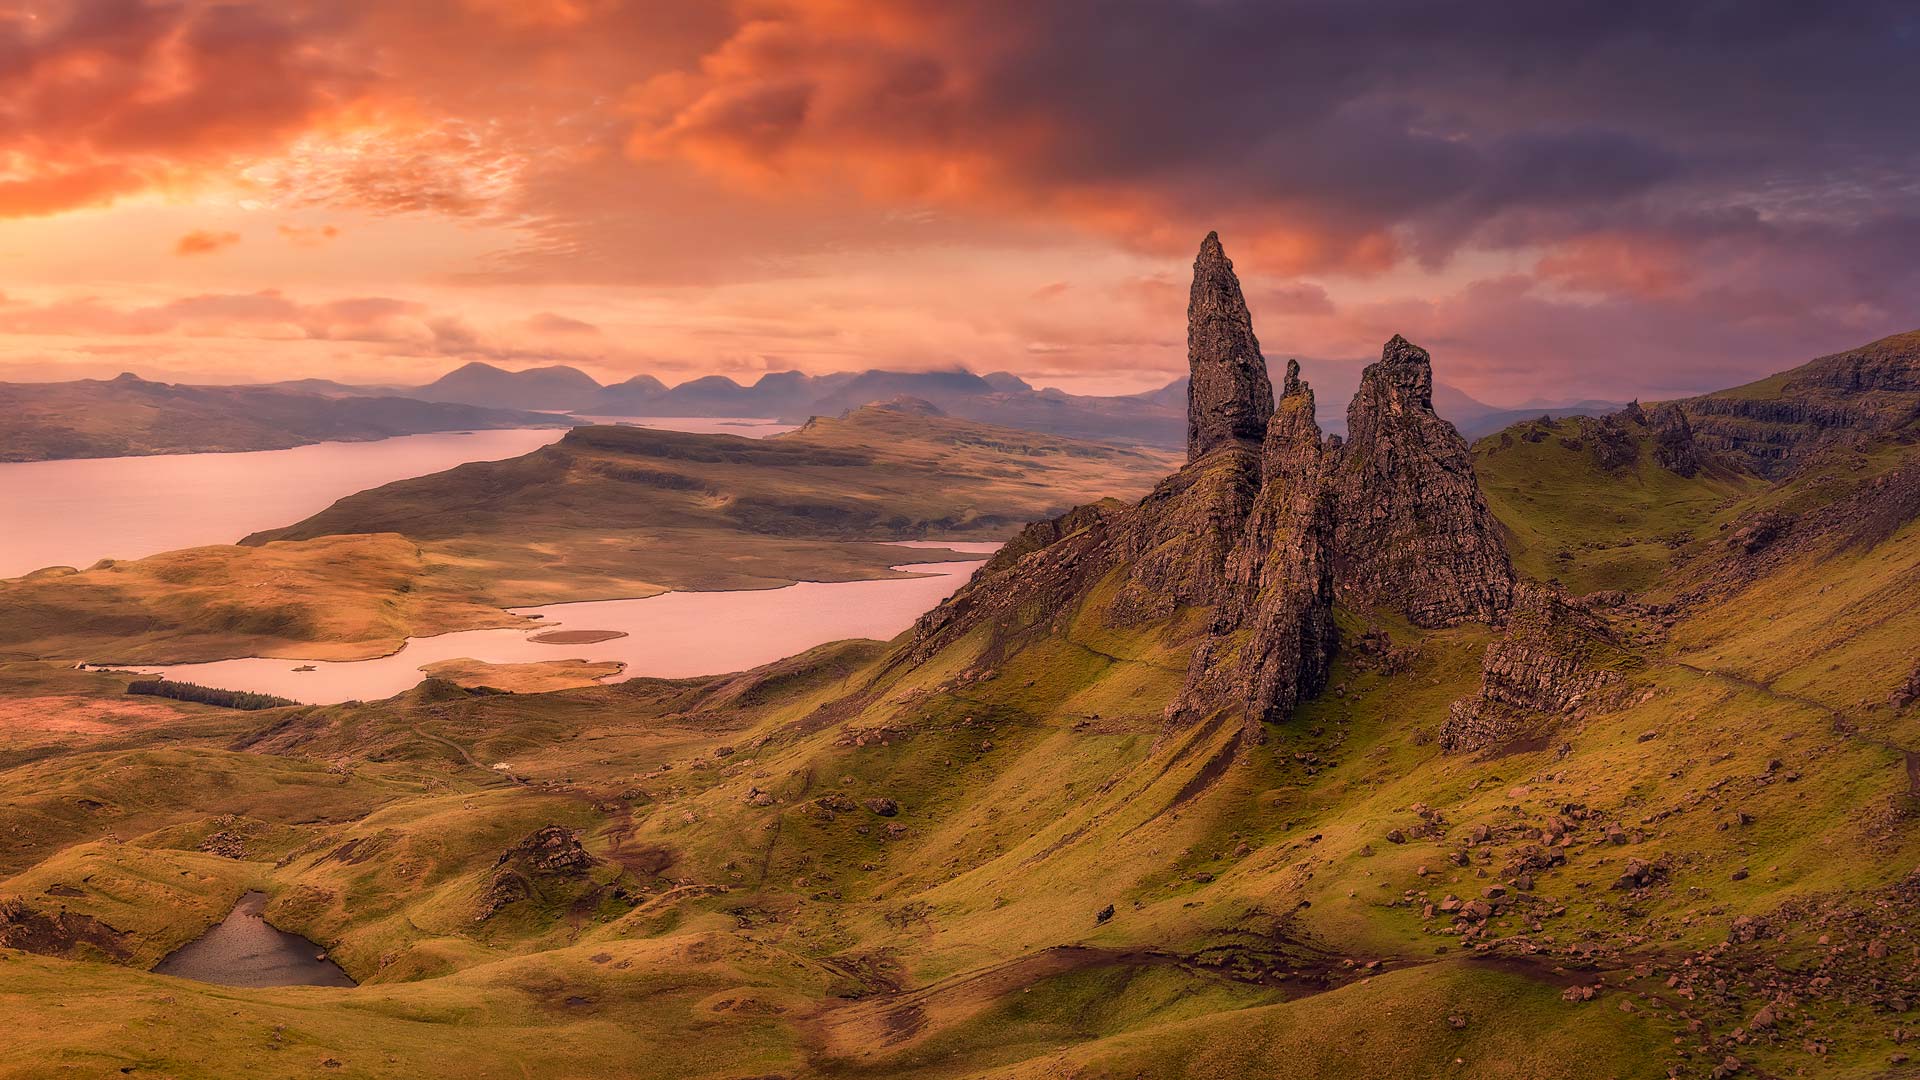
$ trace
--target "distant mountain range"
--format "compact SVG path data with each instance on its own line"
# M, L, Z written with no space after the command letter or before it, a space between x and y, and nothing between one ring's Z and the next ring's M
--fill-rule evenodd
M1183 447L1186 429L1187 379L1134 395L1093 396L1035 387L1013 373L862 371L810 375L794 371L769 373L746 385L716 374L670 386L647 374L606 386L577 368L554 365L514 371L475 361L423 386L370 386L314 378L247 386L198 386L153 382L129 373L113 379L47 383L0 383L0 461L280 449L323 441L359 441L409 434L475 429L566 427L596 417L762 417L798 424L816 416L839 416L866 404L904 398L924 400L945 416L1062 436L1167 448ZM1434 393L1436 410L1470 440L1538 416L1599 415L1616 411L1619 403L1580 400L1510 409L1488 405L1443 384ZM1331 402L1346 396L1341 365L1316 365ZM1343 434L1346 416L1337 412L1319 417L1323 429Z
M548 413L421 400L412 396L378 395L347 387L329 394L285 386L204 387L158 383L124 373L115 379L44 383L0 383L0 462L185 453L274 450L327 441L364 441L411 434L482 429L571 426L572 421Z
M671 387L649 374L604 386L576 367L546 366L516 372L474 361L418 388L363 388L311 379L282 385L321 393L348 394L375 392L487 407L546 410L590 416L765 417L800 423L813 416L836 416L867 403L908 396L928 401L950 416L1063 435L1168 447L1184 445L1188 380L1180 378L1159 389L1132 395L1098 396L1036 388L1017 375L1002 371L982 375L962 370L907 372L876 370L809 375L793 371L770 373L746 386L722 375L704 376ZM1445 385L1436 387L1436 408L1471 440L1525 418L1613 412L1621 403L1596 401L1560 402L1512 409L1489 405ZM1323 427L1344 431L1344 414L1323 416ZM1322 381L1338 391L1341 380L1338 369L1322 374Z

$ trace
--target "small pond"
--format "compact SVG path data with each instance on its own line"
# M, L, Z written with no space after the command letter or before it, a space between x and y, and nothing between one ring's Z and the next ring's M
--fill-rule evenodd
M357 984L318 946L304 937L274 928L263 918L267 897L263 892L251 891L244 894L224 921L161 960L152 970L159 974L236 987L265 987L300 985L349 987Z

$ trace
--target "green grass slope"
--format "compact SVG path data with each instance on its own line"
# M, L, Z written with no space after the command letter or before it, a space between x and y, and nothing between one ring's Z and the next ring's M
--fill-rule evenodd
M1251 739L1235 721L1168 726L1203 608L1140 621L1112 617L1118 576L1101 579L1018 642L974 630L907 664L902 644L838 643L741 675L529 694L484 694L436 681L387 702L274 710L219 728L183 707L169 721L113 725L113 752L43 742L4 770L9 813L76 822L0 880L30 951L0 949L0 1001L22 1036L0 1051L0 1076L128 1068L187 1076L311 1074L513 1076L914 1077L1897 1076L1920 993L1912 927L1920 922L1920 717L1906 688L1920 680L1920 502L1907 499L1915 450L1892 439L1776 486L1715 469L1687 481L1646 467L1598 472L1554 437L1479 448L1476 465L1525 571L1628 597L1595 613L1616 635L1617 695L1540 721L1530 737L1471 754L1443 754L1436 737L1454 702L1475 692L1493 627L1420 630L1386 619L1364 649L1351 612L1327 691ZM269 917L314 939L365 985L355 989L227 990L160 978L138 968L209 924L246 888L270 893ZM108 800L103 778L186 763L213 778L95 820L66 799ZM39 666L19 676L48 700L104 699L111 677ZM527 854L525 839L550 826L572 831L588 857L546 867ZM1763 537L1749 526L1769 512L1792 519Z
M1691 478L1677 475L1654 462L1646 432L1633 431L1635 460L1615 472L1600 468L1580 441L1578 420L1528 421L1474 443L1475 471L1490 508L1506 529L1515 569L1536 580L1559 580L1577 595L1606 587L1638 592L1653 587L1679 551L1710 537L1740 501L1765 486L1758 478L1713 461Z

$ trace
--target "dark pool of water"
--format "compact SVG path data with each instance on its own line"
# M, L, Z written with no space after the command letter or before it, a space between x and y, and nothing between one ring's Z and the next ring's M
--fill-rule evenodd
M156 973L235 987L259 987L301 985L349 987L357 984L314 943L303 937L274 928L263 917L267 896L254 890L243 895L226 919L192 942L169 954L152 970Z

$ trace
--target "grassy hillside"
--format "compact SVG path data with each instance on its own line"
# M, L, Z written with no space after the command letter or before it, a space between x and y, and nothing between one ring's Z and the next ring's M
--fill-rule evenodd
M918 653L907 643L836 643L742 675L503 695L435 680L390 701L245 713L117 696L120 676L28 663L0 666L0 686L26 716L73 717L65 735L22 731L0 759L0 837L15 836L1 878L0 947L0 999L16 1037L0 1045L0 1077L135 1070L186 1076L415 1075L536 1076L951 1078L1336 1076L1384 1077L1904 1076L1920 968L1910 934L1920 914L1920 449L1889 436L1772 485L1711 464L1687 479L1637 460L1606 472L1556 423L1537 439L1483 440L1475 464L1524 574L1622 594L1586 612L1606 632L1613 691L1474 753L1443 753L1436 736L1454 704L1478 690L1493 626L1420 630L1380 613L1338 612L1343 644L1324 693L1255 733L1227 717L1170 726L1205 607L1117 618L1125 573L1109 572L1017 639L981 625ZM267 891L274 924L310 936L363 985L354 989L232 990L156 977L140 969L215 921L248 888ZM530 505L518 471L502 470L335 507L333 520L404 529L452 513L481 535ZM908 421L879 416L739 453L847 514L859 500L831 483L837 454L884 461ZM635 437L653 474L702 475L732 495L705 509L671 482L652 513L759 521L824 543L824 512L756 508L746 460L692 461L684 447ZM585 432L555 473L605 492L613 447Z
M149 382L128 374L106 381L0 384L0 462L163 454L273 450L330 440L363 441L408 434L479 429L570 426L573 421L542 413L378 396L337 397L265 387L200 387Z
M970 640L908 668L871 645L830 646L745 676L535 694L483 695L436 683L380 705L284 709L196 735L207 710L179 705L177 727L122 729L115 751L68 747L10 769L1 830L49 837L18 856L0 891L112 927L114 955L80 941L65 960L5 952L7 1006L29 1037L0 1056L0 1075L30 1075L37 1064L251 1074L418 1075L456 1045L470 1076L571 1075L612 1066L634 1076L1238 1076L1290 1070L1358 1076L1706 1076L1732 1056L1758 1075L1883 1076L1913 960L1901 937L1920 912L1920 842L1905 747L1920 746L1913 707L1889 707L1920 634L1920 527L1910 521L1863 551L1836 552L1846 530L1816 534L1752 572L1707 523L1798 493L1701 480L1701 537L1664 573L1714 583L1666 633L1636 639L1624 706L1567 719L1546 738L1473 755L1442 755L1432 739L1451 702L1473 690L1487 629L1384 627L1403 659L1344 653L1328 692L1250 749L1227 727L1167 736L1159 712L1185 676L1178 635L1157 624L1120 631L1083 609L1051 636L981 668ZM366 986L356 990L222 990L132 971L208 925L246 888L269 890L275 922L313 937ZM530 874L531 893L490 912L489 881L522 838L548 824L577 830L596 863L580 876ZM13 667L41 696L94 701L110 676ZM1596 588L1663 573L1644 560L1602 560L1580 570ZM1515 534L1580 538L1583 519L1513 514ZM1690 490L1623 473L1621 498L1656 512L1651 485L1684 504ZM1498 897L1504 913L1464 931L1442 907ZM86 1005L99 1024L53 1024L54 1002ZM173 788L159 778L187 764L222 781ZM1765 919L1765 946L1734 944L1753 919ZM321 776L336 786L324 804L298 792ZM1894 452L1878 477L1912 464ZM140 777L102 790L95 776Z
M1757 477L1715 461L1692 477L1683 477L1656 464L1649 450L1651 438L1642 428L1631 431L1634 453L1631 463L1617 470L1603 470L1580 443L1578 420L1522 423L1473 444L1475 470L1490 507L1506 528L1510 553L1519 572L1537 580L1558 580L1576 595L1608 587L1638 592L1652 587L1679 553L1712 538L1742 500L1765 486Z

